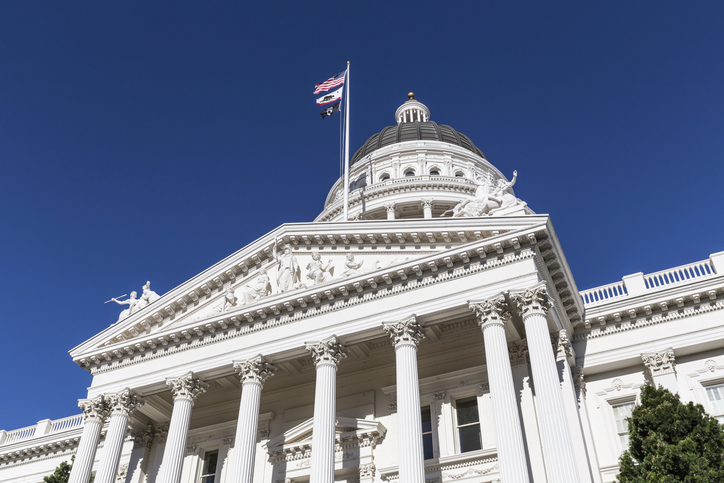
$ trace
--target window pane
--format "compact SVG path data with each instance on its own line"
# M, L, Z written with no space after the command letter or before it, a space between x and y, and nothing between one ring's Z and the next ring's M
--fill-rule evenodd
M628 433L628 423L627 418L629 418L635 405L634 402L619 404L612 407L617 428L617 432L622 433Z
M459 428L459 433L461 452L466 452L478 450L482 448L480 427L477 423L476 425L467 426Z
M710 387L706 388L707 395L711 403L713 411L715 415L720 415L724 413L724 384Z
M422 433L428 433L432 431L432 424L430 407L426 406L421 409L422 429Z
M423 445L424 459L426 460L434 458L433 448L433 444L432 433L428 433L423 435Z
M461 399L456 402L458 425L463 425L467 424L478 423L479 419L477 403L477 398L473 397L471 398Z
M217 465L218 456L218 452L215 451L211 453L207 453L206 470L203 474L215 474Z

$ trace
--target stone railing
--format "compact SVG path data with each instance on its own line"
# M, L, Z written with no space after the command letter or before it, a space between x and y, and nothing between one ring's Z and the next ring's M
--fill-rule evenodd
M44 420L39 422L35 425L10 431L0 430L0 446L12 444L25 440L51 434L63 432L81 427L83 423L83 414L76 415L56 420Z
M632 296L659 291L677 285L682 285L696 281L724 274L724 251L710 255L708 260L701 261L649 274L637 273L623 277L622 281L586 290L579 292L586 308L593 307L617 300Z

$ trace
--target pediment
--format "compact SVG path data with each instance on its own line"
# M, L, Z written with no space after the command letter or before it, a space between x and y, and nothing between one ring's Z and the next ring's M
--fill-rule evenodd
M548 217L537 216L402 220L381 222L315 223L283 225L166 294L140 311L120 321L71 351L74 360L87 368L97 366L164 345L254 323L255 320L278 316L322 301L395 283L468 262L475 257L498 256L506 250L518 250L521 246L534 244L537 237L548 238Z

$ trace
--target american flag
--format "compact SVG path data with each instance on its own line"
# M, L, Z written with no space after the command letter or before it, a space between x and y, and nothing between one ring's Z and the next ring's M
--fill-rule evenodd
M336 87L343 84L345 80L345 72L341 72L335 76L321 83L315 85L315 89L314 93L315 95L321 92L325 92L332 88Z

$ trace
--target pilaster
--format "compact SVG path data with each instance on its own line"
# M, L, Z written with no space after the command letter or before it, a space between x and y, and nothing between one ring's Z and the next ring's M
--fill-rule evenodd
M661 351L642 354L642 360L654 385L658 386L662 386L674 394L678 394L678 383L676 378L675 365L675 356L672 347Z

